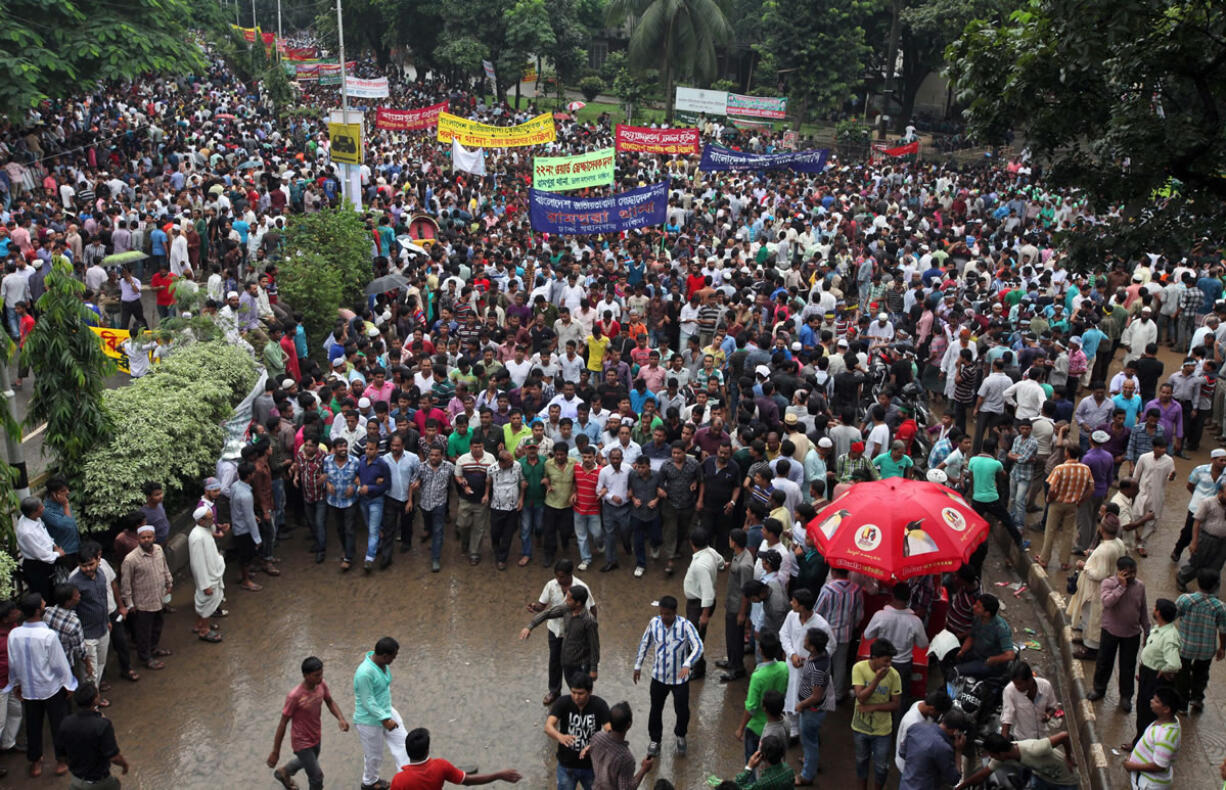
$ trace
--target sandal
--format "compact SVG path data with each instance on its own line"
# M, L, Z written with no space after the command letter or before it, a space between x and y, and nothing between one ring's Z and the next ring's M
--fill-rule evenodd
M223 618L228 616L229 614L228 610L218 608L211 616L215 618Z
M198 638L199 640L211 643L218 643L224 640L221 635L212 631L208 632L203 634L198 634Z
M248 591L259 591L263 589L262 585L252 582L248 582L240 585L241 588Z
M279 768L274 771L274 778L278 780L287 790L299 790L299 789L295 782L289 777L284 768Z
M161 661L155 660L151 660L145 664L149 669L154 670L161 670L165 668L165 663Z
M1148 557L1148 552L1144 547L1138 546L1136 549L1137 555L1143 558Z
M524 556L520 558L517 564L520 567L526 567L531 561L531 557Z
M151 651L152 656L157 657L169 657L173 655L173 651L168 649L158 648Z
M265 564L262 569L265 574L276 577L281 575L281 571L271 564Z
M664 570L665 576L671 576L675 573L675 569L672 560L669 560Z
M111 706L111 702L104 698L100 698L98 704L99 707L104 708Z
M140 680L140 675L132 670L129 670L125 672L120 672L120 677L131 682L136 682Z

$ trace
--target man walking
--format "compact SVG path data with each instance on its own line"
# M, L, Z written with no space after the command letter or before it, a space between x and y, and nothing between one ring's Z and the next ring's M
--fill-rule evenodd
M269 767L274 769L274 777L287 789L295 787L291 777L301 769L308 777L309 790L323 790L323 774L318 762L322 730L321 707L326 704L330 713L335 717L341 732L349 732L349 724L334 701L323 678L323 662L312 655L303 661L301 667L303 681L288 693L284 702L272 749L266 762ZM291 746L294 756L285 766L278 768L277 764L287 725L291 731Z
M417 481L420 485L418 506L422 513L423 524L430 536L431 544L431 570L435 573L440 572L440 563L443 544L449 491L455 467L450 461L444 460L442 447L432 446L429 451L426 462L420 466L417 475Z
M368 575L373 569L375 560L379 554L380 540L383 524L384 496L390 485L391 472L379 454L379 443L375 441L367 441L363 447L363 453L358 462L355 483L357 487L359 512L368 530L367 543L364 559L364 572Z
M1220 582L1220 573L1205 567L1198 572L1197 581L1199 589L1196 593L1182 594L1175 602L1178 615L1181 667L1175 685L1194 713L1202 711L1212 661L1226 659L1226 605L1216 595Z
M557 754L558 764L556 774L557 790L573 790L580 785L586 790L590 790L594 778L591 758L587 753L587 748L593 737L608 724L610 713L607 702L592 693L592 679L584 675L577 675L571 682L569 695L562 696L551 706L544 728L545 734L558 743Z
M509 450L504 449L497 452L497 463L489 469L487 477L487 498L490 508L491 540L498 571L506 571L511 541L520 524L526 487L522 466L515 459Z
M173 579L169 571L161 546L156 544L154 527L143 523L137 530L138 548L128 553L122 562L120 584L121 596L128 613L138 657L149 669L160 670L166 668L160 658L172 655L171 650L159 648L163 624L163 607L173 588Z
M587 608L589 593L587 587L571 585L563 603L538 612L520 634L520 640L527 640L535 627L548 620L561 619L561 643L560 652L561 674L569 685L575 675L589 674L594 681L597 677L600 654L598 624Z
M356 725L364 756L361 790L387 790L389 784L380 778L384 745L391 753L398 769L410 762L405 749L406 730L400 714L392 705L390 691L391 677L390 666L398 656L399 644L393 637L382 637L376 644L373 651L368 652L354 674L355 711L352 722Z
M470 444L470 450L457 458L455 464L455 482L459 498L455 520L455 527L460 545L467 548L470 564L476 566L481 559L480 544L490 525L489 489L488 485L491 468L491 458L485 454L483 444Z
M398 534L402 541L400 551L405 554L412 548L413 495L419 485L416 479L421 462L417 455L404 451L404 438L396 432L388 440L389 452L382 456L390 474L388 491L385 496L379 547L379 569L386 569L392 563L393 549Z
M728 683L745 677L744 658L744 648L745 626L748 620L750 604L743 592L744 584L754 578L754 558L746 547L747 535L743 529L735 528L729 532L728 539L734 556L729 566L729 581L725 599L725 614L726 660L715 661L717 667L726 670L719 678L721 683Z
M681 558L681 552L689 533L690 526L694 519L698 491L701 480L701 466L698 461L686 453L684 443L678 440L673 443L671 450L671 459L663 464L658 472L662 499L661 510L665 551L671 552L664 572L669 575L673 574L675 561Z
M1066 460L1054 468L1047 478L1049 510L1041 552L1032 559L1045 569L1054 555L1059 559L1062 572L1069 569L1068 558L1076 526L1077 511L1081 502L1092 496L1094 483L1091 469L1080 461L1081 450L1075 445L1070 444L1065 447Z
M722 556L709 546L708 532L701 528L695 528L690 535L690 544L692 555L683 583L683 590L686 600L686 619L695 625L700 638L705 643L705 635L716 604L716 584L718 573L726 564ZM700 680L705 677L706 665L705 657L700 656L693 668L691 680Z
M197 617L193 630L201 641L216 643L222 641L222 637L209 621L220 607L224 597L224 582L225 562L217 547L213 527L213 511L210 507L200 506L192 513L195 524L188 536L189 562L195 585L194 606Z
M623 544L623 551L630 552L630 521L631 505L629 488L632 472L629 464L623 464L623 451L617 446L608 453L609 463L600 469L597 479L597 495L601 502L601 518L605 541L605 563L601 568L601 572L608 572L618 569L617 546L619 542Z
M1201 569L1209 569L1220 572L1226 560L1226 488L1217 492L1216 496L1207 497L1200 503L1193 525L1191 540L1189 544L1190 561L1179 569L1176 579L1176 585L1181 592L1186 592L1188 582L1197 575Z
M636 790L654 763L654 758L650 756L644 757L636 773L634 760L626 741L626 735L633 722L632 712L628 703L620 702L610 708L608 728L594 735L587 750L593 765L593 790Z
M689 702L689 682L694 665L703 658L703 645L697 629L690 620L677 617L677 600L671 596L662 596L658 603L659 614L650 621L641 638L636 655L633 676L635 685L640 680L642 666L649 649L654 646L651 672L648 757L659 755L663 729L662 712L667 697L672 694L676 723L673 731L677 739L676 750L679 755L685 755L687 750L686 739L690 715Z
M357 483L358 461L349 455L349 446L344 438L334 438L332 442L332 454L324 461L323 470L327 478L326 487L329 518L336 524L342 548L341 571L348 571L352 565L355 548L355 525L356 505L359 497Z

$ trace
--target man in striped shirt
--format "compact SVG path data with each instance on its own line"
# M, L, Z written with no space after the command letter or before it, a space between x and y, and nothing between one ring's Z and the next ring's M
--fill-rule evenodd
M642 666L649 649L654 645L653 658L651 671L648 757L659 755L663 729L662 713L665 700L672 693L676 721L674 732L677 738L677 754L684 755L687 749L686 738L690 716L689 703L689 682L691 669L703 656L703 646L697 630L691 622L677 616L677 600L671 596L662 596L658 602L659 614L650 621L640 641L635 661L633 679L636 685L640 679Z
M863 616L863 604L860 585L850 581L847 569L832 568L830 572L831 579L822 587L813 611L829 623L837 646L832 655L831 668L833 687L840 701L846 696L852 631L859 623Z
M1182 706L1182 699L1174 688L1164 686L1156 689L1148 704L1155 717L1154 721L1148 725L1123 764L1124 769L1130 773L1131 783L1134 790L1151 790L1171 786L1173 781L1172 763L1180 745L1181 728L1175 712Z

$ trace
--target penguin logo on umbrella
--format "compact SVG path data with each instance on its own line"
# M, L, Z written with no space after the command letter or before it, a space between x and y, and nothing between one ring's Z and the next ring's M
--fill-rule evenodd
M922 527L923 519L908 522L905 526L905 539L903 549L903 556L908 557L937 552L939 548L934 540Z
M819 526L819 528L826 538L828 540L832 539L840 524L846 517L850 515L850 511L844 509L840 509L833 514L827 517Z

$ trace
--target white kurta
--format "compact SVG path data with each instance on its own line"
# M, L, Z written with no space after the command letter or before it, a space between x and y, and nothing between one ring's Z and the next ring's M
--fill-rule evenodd
M807 659L809 652L804 648L806 633L811 628L819 628L827 634L828 640L826 650L832 656L837 644L833 630L828 622L820 615L813 613L807 622L801 622L800 616L796 611L792 611L786 617L779 633L780 640L788 666L789 676L784 711L790 714L796 713L796 706L803 667L795 667L790 659L794 655L798 655L803 659Z
M1081 625L1085 616L1082 637L1089 647L1098 647L1101 629L1102 603L1100 592L1101 582L1116 573L1116 563L1119 558L1127 553L1127 547L1119 537L1099 543L1086 561L1083 569L1078 578L1076 593L1069 603L1066 612L1074 627ZM1090 611L1083 611L1087 605Z
M201 617L211 616L219 607L223 599L223 578L225 570L225 562L216 545L216 541L210 528L197 525L190 532L188 537L190 566L196 587L194 604L197 615ZM212 589L212 595L204 594L206 589Z
M1163 512L1166 486L1174 469L1174 461L1170 454L1165 454L1160 458L1155 458L1152 451L1141 455L1137 460L1133 476L1137 480L1139 489L1134 501L1134 519L1152 512L1158 517L1138 528L1136 538L1138 543L1142 544L1155 532Z

